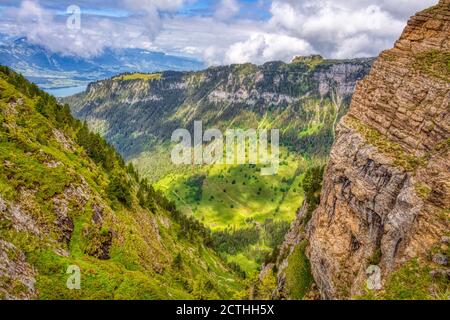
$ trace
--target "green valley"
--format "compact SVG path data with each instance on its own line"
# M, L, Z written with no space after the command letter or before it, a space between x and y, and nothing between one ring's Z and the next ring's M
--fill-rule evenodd
M91 84L85 92L65 99L77 118L87 122L90 128L103 135L153 186L171 200L183 214L194 217L211 229L214 246L222 257L250 275L257 273L264 261L281 243L303 201L303 175L308 168L325 164L333 140L336 123L346 113L356 82L369 73L371 59L339 60L325 60L319 56L295 58L292 63L270 62L260 66L249 64L214 67L198 72L164 72L157 74L127 74ZM205 128L222 130L233 129L280 129L280 164L278 174L271 176L261 176L261 165L252 164L234 165L174 165L171 160L171 133L180 127L192 132L194 121L202 121Z
M283 237L303 200L302 176L308 166L319 161L307 161L297 154L291 154L284 148L282 152L280 167L278 174L271 176L260 176L260 165L217 165L186 169L184 172L168 174L154 185L156 189L163 191L166 196L175 202L180 210L187 215L192 215L212 229L213 233L213 240L218 233L227 232L228 237L217 237L216 247L227 256L228 261L238 263L247 274L258 270L267 254L282 243ZM239 230L246 230L254 233L255 237L239 236ZM228 246L221 243L233 240L238 242ZM240 242L246 243L238 249ZM246 238L252 238L248 243Z

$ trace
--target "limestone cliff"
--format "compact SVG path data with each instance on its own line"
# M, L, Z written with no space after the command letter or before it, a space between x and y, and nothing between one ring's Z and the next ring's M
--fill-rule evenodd
M439 4L422 12L411 18L405 30L393 49L383 52L374 64L369 76L358 84L348 113L339 123L329 163L325 172L320 204L308 225L307 235L309 242L307 250L314 278L323 298L329 299L354 297L364 293L367 277L366 270L369 265L378 265L381 270L381 283L384 287L391 274L407 262L415 259L424 263L441 267L447 263L448 246L441 243L446 242L449 231L450 185L449 141L450 135L450 0L441 0ZM434 259L435 247L444 249L438 254L441 259ZM448 275L448 269L440 270Z

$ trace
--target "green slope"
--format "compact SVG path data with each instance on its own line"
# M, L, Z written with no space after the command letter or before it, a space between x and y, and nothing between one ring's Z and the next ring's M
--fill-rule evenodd
M57 105L56 100L5 67L0 67L0 210L0 252L4 258L0 263L0 268L10 268L0 276L0 298L79 299L230 299L243 288L242 279L211 249L209 232L199 223L180 214L170 202L138 178L133 168L125 165L121 157L98 136L88 132L82 123L72 118L68 108ZM81 270L81 290L69 290L65 284L69 276L66 272L69 265L77 265Z

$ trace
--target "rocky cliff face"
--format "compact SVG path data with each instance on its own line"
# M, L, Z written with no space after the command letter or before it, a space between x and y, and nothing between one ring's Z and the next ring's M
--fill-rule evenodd
M432 264L431 260L446 265L445 253L439 253L441 260L427 258L432 248L439 247L449 233L450 183L449 139L450 133L450 0L441 0L438 5L424 11L411 18L405 30L393 49L383 52L374 64L369 76L358 84L348 113L339 124L329 164L325 173L320 203L307 228L309 244L307 251L310 259L313 275L323 298L330 299L351 297L363 294L368 276L366 272L369 265L377 265L381 270L381 283L383 287L391 273L412 259Z

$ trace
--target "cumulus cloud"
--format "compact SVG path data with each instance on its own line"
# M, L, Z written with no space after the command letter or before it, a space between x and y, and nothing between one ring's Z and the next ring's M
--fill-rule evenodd
M186 0L122 0L122 6L129 11L130 17L122 17L114 18L95 15L81 15L81 30L75 30L66 28L67 15L61 15L58 11L45 8L35 0L23 0L18 7L7 7L3 12L2 16L4 20L0 27L0 31L9 34L14 34L20 36L25 36L33 43L42 45L54 52L85 57L97 56L106 48L124 48L128 47L151 48L153 40L161 31L162 23L161 12L173 12L183 4Z
M6 7L1 10L0 32L27 36L32 42L43 45L53 51L87 57L99 54L105 47L118 48L132 47L164 51L168 53L202 57L208 65L250 62L261 63L271 60L290 61L294 55L317 53L329 58L345 58L375 56L382 50L391 47L402 31L409 17L418 11L435 4L438 0L261 0L257 9L265 12L256 19L242 13L249 8L248 3L241 0L222 0L210 3L210 14L196 13L179 13L184 6L202 0L96 0L76 0L82 10L87 9L98 13L82 14L82 28L77 33L65 27L67 16L60 13L73 1L27 0L18 3L16 0L1 0ZM105 8L127 13L118 15L101 15Z
M435 3L435 0L408 1L404 0L377 1L361 0L304 0L300 1L288 0L275 0L270 9L272 16L269 23L272 29L306 41L318 52L328 57L339 58L348 58L358 56L375 56L382 50L391 46L404 27L408 16L412 15L417 11Z
M203 59L207 65L213 65L224 64L225 53L233 44L248 40L251 36L260 32L265 29L265 23L258 21L246 21L238 20L232 23L217 20L213 17L175 17L164 18L164 26L162 31L155 39L153 43L156 48L160 48L165 51L173 54L179 52L186 53Z
M290 61L294 56L311 54L313 51L311 46L304 40L284 35L274 34L262 34L261 33L252 35L248 40L233 44L225 53L224 60L225 64L253 62L254 63L261 64L268 61L279 60Z
M211 65L248 62L261 63L271 60L290 61L293 56L313 53L317 53L329 58L341 58L370 57L377 56L383 49L391 48L405 26L409 17L417 12L435 4L438 0L284 0L272 0L269 10L271 17L266 21L253 22L246 25L237 20L230 24L221 26L219 30L213 27L218 25L218 21L209 21L209 26L203 26L214 35L206 47L197 37L190 37L189 32L185 33L189 43L198 48L207 64ZM187 25L185 30L189 30L191 26ZM234 37L235 41L228 41Z

